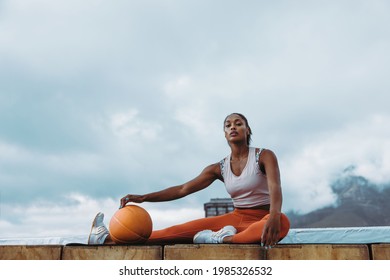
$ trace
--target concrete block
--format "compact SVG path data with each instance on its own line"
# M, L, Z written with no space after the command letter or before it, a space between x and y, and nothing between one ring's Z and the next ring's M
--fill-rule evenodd
M169 260L239 260L262 260L266 258L265 249L258 245L252 245L248 244L242 245L234 244L189 244L185 245L166 245L164 249L164 259Z
M63 260L162 260L162 246L145 246L115 245L111 246L105 245L103 246L66 246L63 248L62 257Z
M390 260L390 244L373 244L371 245L372 253L372 259L375 260Z
M364 244L359 245L351 244L353 245L345 244L341 245L325 244L306 244L302 245L278 245L267 251L267 259L270 260L370 260L368 246Z
M61 245L43 245L45 246L37 245L5 245L0 247L0 260L60 260L62 247Z

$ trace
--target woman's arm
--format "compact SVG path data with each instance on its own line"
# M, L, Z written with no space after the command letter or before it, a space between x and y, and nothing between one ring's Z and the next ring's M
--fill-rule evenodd
M174 186L155 192L142 195L135 195L129 194L123 197L120 202L120 208L124 207L127 203L132 202L140 203L145 202L158 202L174 200L184 197L190 194L201 190L207 187L213 183L217 179L221 179L219 162L206 167L198 176L191 180L181 185Z
M262 164L266 173L270 197L270 215L267 221L262 234L262 243L266 246L270 246L275 244L279 241L280 227L280 220L282 204L282 193L281 186L280 173L277 158L273 152L269 150L264 150L261 155L260 164Z

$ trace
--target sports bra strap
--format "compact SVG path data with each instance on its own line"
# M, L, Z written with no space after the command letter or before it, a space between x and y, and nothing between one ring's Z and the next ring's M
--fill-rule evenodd
M257 166L259 163L260 155L264 149L265 148L256 148L256 149L255 157L256 161Z
M224 170L225 166L224 162L225 164L225 159L224 159L219 162L220 164L221 176L224 177Z

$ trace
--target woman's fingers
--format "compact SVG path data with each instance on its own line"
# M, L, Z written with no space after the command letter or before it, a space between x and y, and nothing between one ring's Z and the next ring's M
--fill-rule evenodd
M127 195L123 197L120 201L120 207L118 208L123 208L129 201L130 203L130 198L131 196L129 195Z
M279 239L279 233L275 230L272 229L268 227L266 227L263 232L261 240L262 240L261 245L267 247L267 248L276 245Z
M118 208L123 208L127 203L132 202L141 203L143 202L142 197L143 196L137 195L133 195L129 194L125 196L120 200L120 207Z

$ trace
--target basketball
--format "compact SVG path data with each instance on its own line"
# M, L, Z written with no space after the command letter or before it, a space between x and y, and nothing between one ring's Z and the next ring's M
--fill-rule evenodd
M147 241L151 234L152 230L152 222L151 218L149 214L146 210L139 206L133 205L127 205L116 212L112 217L109 224L110 235L113 241L117 244L141 244Z

